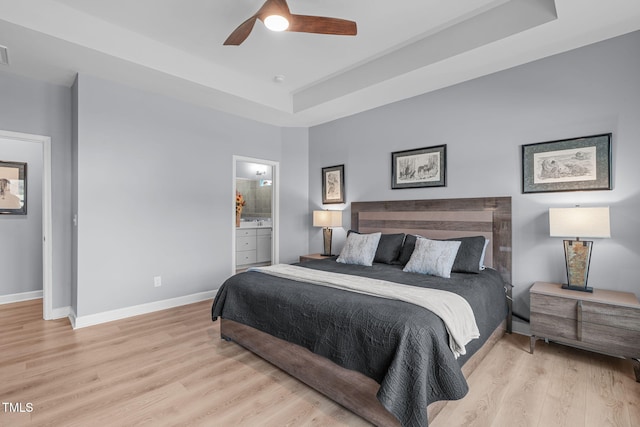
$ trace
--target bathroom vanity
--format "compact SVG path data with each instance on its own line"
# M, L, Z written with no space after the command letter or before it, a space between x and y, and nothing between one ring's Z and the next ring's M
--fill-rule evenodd
M246 225L242 222L240 227L236 229L236 267L247 268L254 264L267 264L271 262L272 236L272 230L271 226L261 225L251 223Z

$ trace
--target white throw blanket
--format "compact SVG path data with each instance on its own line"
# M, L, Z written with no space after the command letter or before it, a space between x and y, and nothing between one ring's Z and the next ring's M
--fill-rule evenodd
M464 298L452 292L401 284L377 279L323 271L302 267L284 264L279 264L266 267L254 267L249 270L289 279L390 299L399 300L420 306L434 313L442 319L449 335L449 345L455 357L466 354L465 346L470 340L480 337L472 308Z

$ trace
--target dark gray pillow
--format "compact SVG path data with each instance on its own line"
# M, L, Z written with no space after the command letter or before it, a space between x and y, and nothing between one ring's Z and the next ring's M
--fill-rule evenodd
M382 234L380 238L373 262L392 264L396 262L400 254L405 236L403 232L398 234ZM349 230L347 236L352 233L361 234L353 230Z
M445 239L448 241L460 241L461 243L451 271L453 272L470 273L480 273L480 262L485 245L485 238L482 236L474 236L472 237L466 237Z
M414 250L417 238L416 235L407 234L404 241L400 254L397 261L397 264L406 265L409 261Z
M390 264L397 260L400 253L405 236L402 232L399 234L382 234L378 246L375 256L374 261L375 262Z

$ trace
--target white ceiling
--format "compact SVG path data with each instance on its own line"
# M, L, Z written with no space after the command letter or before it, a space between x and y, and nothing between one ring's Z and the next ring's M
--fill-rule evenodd
M325 16L354 20L358 25L358 35L353 37L267 31L259 21L241 46L222 46L223 41L242 22L258 10L263 0L0 0L0 44L8 49L9 65L0 65L0 72L8 72L70 86L77 72L90 74L279 126L312 126L619 35L640 29L640 0L402 0L398 1L366 0L287 0L292 13ZM284 82L274 81L276 75L284 76Z

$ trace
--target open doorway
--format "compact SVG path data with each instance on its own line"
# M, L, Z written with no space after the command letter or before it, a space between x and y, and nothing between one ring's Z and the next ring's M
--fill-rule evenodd
M253 266L269 265L278 263L278 216L279 162L239 156L233 156L233 198L235 206L233 211L232 268L233 273L243 271Z
M63 317L67 314L55 312L53 308L52 248L52 219L51 196L51 137L0 130L0 139L22 143L37 144L41 145L42 155L42 267L42 288L43 310L43 318L47 320L59 317Z

